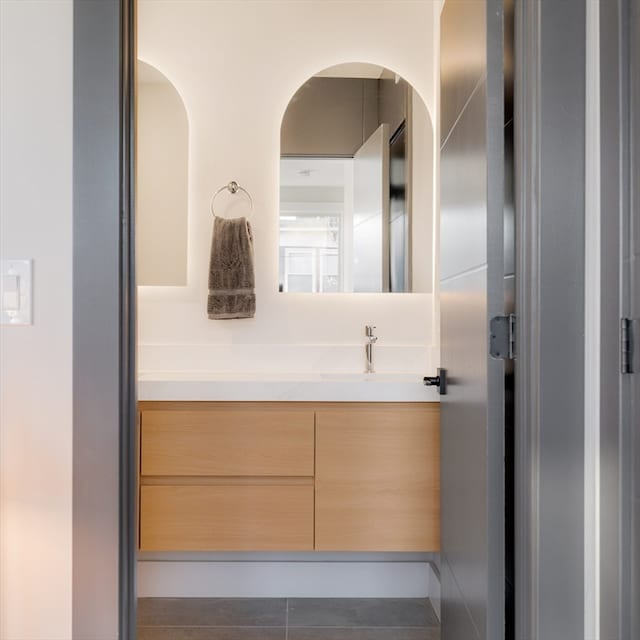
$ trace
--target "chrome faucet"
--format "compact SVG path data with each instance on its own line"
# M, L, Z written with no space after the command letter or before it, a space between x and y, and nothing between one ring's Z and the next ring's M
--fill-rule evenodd
M374 343L378 341L378 337L374 335L374 331L376 327L372 325L365 325L365 333L367 340L365 347L366 355L366 369L365 373L369 374L374 373L373 362L373 347Z

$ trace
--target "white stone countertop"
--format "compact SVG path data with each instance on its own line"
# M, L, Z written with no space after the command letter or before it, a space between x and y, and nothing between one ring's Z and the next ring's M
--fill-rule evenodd
M339 373L243 374L228 374L197 372L140 372L138 378L138 400L143 401L296 401L323 402L440 402L436 387L425 387L420 374L395 373L353 374Z

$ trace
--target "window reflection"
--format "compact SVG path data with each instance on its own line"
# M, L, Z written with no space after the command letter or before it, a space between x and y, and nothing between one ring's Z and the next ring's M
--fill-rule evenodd
M342 158L283 158L281 162L280 235L279 289L285 292L339 292L345 290L346 275L345 244L344 238L345 218L351 217L350 208L345 206L345 173L349 173L351 160Z

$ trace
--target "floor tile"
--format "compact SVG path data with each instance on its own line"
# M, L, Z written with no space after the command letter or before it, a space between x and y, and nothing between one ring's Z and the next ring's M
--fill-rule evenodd
M409 598L397 599L358 598L344 599L289 599L289 627L431 627L438 626L438 620L428 599L413 599Z
M185 598L143 598L138 600L138 626L173 626L178 627L201 626L224 627L234 626L249 627L284 627L286 623L286 600L278 598L267 599Z
M138 627L137 640L286 640L286 630L282 628L244 627L228 627L224 628L214 627Z
M439 628L331 628L290 628L288 632L288 640L440 640Z
M244 627L138 627L137 640L286 640L286 628Z

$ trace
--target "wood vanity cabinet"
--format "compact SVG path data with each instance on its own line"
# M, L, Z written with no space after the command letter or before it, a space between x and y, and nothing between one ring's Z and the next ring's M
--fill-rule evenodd
M440 543L440 479L439 404L382 404L321 408L316 412L315 549L323 551L438 551Z
M141 402L140 407L140 549L144 551L324 550L349 551L439 551L439 405L435 403L297 403Z

